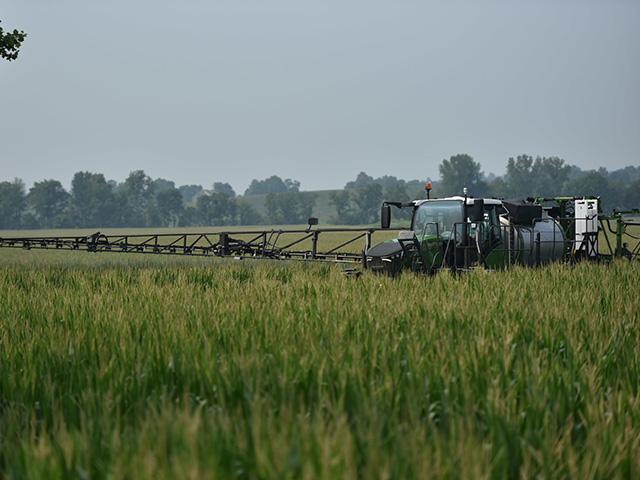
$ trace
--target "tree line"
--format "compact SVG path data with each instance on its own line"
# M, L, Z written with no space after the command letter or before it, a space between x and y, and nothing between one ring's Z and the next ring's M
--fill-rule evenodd
M607 211L640 207L640 166L631 166L611 171L603 167L596 170L583 170L576 166L566 164L563 159L556 157L536 157L525 155L509 158L503 176L485 175L481 169L481 165L468 155L462 154L453 156L449 159L442 162L439 167L440 180L436 185L435 191L447 195L462 191L465 185L475 196L490 196L498 198L548 197L565 195L578 196L600 196Z
M208 190L201 185L177 185L172 181L160 178L152 179L141 170L133 171L122 183L106 179L102 173L79 172L74 175L68 192L58 180L49 179L36 182L28 191L21 179L0 182L0 229L39 228L148 227L172 227L275 224L304 224L312 214L318 197L317 193L300 191L300 181L272 176L262 180L254 179L242 196L238 196L230 184L215 181ZM640 207L640 166L631 166L611 171L603 169L584 171L556 157L536 157L521 155L508 160L504 175L498 176L483 173L481 165L468 155L460 154L443 160L434 174L432 196L461 195L465 186L471 195L515 199L529 196L586 195L600 195L605 211ZM377 179L361 171L355 179L330 194L330 202L335 212L330 221L337 224L369 224L377 222L382 200L404 202L425 197L424 180L408 180L386 175ZM404 209L398 214L407 218L411 213ZM264 206L259 210L255 208L256 200Z
M458 154L442 161L438 166L437 179L432 182L431 198L463 194L464 188L468 189L469 194L478 197L491 197L507 199L522 199L528 197L547 197L567 195L576 196L600 196L604 212L610 212L614 209L623 210L640 207L640 166L631 166L611 171L604 168L585 171L557 157L537 157L522 155L508 159L504 175L498 176L484 173L480 164L467 154ZM333 222L343 224L371 223L376 220L382 200L405 202L426 197L424 186L426 181L412 180L407 181L391 176L373 178L362 171L355 180L346 184L344 190L332 194L332 201L337 212ZM398 212L396 216L407 217L412 213L406 210Z
M315 200L314 193L299 191L299 182L274 176L261 180L254 180L243 197L238 197L230 184L221 182L213 182L211 189L205 189L200 185L184 185L176 187L173 181L160 178L154 180L140 170L131 172L122 184L106 179L102 173L78 172L72 178L70 191L66 190L59 180L49 179L37 182L28 190L20 179L0 182L0 229L124 227L163 227L241 225L305 223L311 215ZM267 214L260 214L245 197L259 194L264 196Z

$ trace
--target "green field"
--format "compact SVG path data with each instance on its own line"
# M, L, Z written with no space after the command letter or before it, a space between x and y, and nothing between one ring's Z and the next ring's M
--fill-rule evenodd
M478 271L457 277L444 273L430 279L408 274L394 280L367 274L355 280L344 277L336 266L269 262L238 262L216 259L0 249L0 478L422 478L430 476L452 478L639 478L640 466L640 301L637 294L640 272L639 263L587 264L495 272Z

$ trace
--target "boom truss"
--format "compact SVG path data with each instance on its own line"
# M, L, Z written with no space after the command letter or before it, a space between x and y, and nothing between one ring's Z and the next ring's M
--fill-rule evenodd
M362 228L323 228L319 229L261 230L229 231L198 233L112 234L97 232L87 236L56 236L0 238L0 247L10 248L64 250L96 252L107 252L245 258L256 258L342 262L347 263L358 263L362 261L363 252L371 247L374 235L379 232L398 232L398 229Z

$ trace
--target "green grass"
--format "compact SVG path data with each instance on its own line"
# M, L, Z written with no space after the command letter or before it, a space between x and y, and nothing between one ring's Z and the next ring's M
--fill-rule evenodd
M371 275L347 280L336 267L268 262L238 262L196 258L0 250L0 478L427 478L532 478L639 478L640 469L640 301L637 294L640 265L623 262L515 270L497 273L475 272L456 277L444 273L430 279L407 274L395 280Z

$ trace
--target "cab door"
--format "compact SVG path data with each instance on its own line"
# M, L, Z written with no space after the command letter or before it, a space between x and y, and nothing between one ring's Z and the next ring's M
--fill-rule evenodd
M485 219L483 223L482 246L483 246L482 255L485 266L489 268L503 268L506 264L507 258L506 249L504 248L503 229L499 222L498 210L501 205L485 205Z

